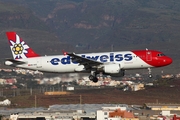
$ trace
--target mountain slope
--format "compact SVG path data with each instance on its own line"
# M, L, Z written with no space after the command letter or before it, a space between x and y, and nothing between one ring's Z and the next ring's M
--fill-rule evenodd
M1 43L0 54L2 58L12 57L10 56L12 56L10 51L6 36L6 31L16 31L26 42L28 44L36 51L40 54L44 54L42 55L49 54L59 54L59 48L60 50L60 51L65 48L71 48L73 47L60 41L55 34L52 33L47 25L43 22L36 16L33 13L30 9L25 8L25 7L13 4L5 3L0 2L0 31L1 29L0 38Z
M176 0L168 1L170 0L150 0L152 1L146 0L147 1L139 0L81 0L77 1L73 0L49 0L39 1L33 0L29 1L23 0L0 0L2 1L15 3L19 5L27 7L40 19L48 26L50 30L54 32L61 40L65 42L70 43L75 46L75 45L86 47L86 49L95 48L101 49L103 48L107 48L110 44L114 44L114 47L132 46L141 45L157 44L162 42L168 45L170 41L170 43L175 43L172 45L177 45L177 39L180 37L178 33L179 29L180 15L180 1Z

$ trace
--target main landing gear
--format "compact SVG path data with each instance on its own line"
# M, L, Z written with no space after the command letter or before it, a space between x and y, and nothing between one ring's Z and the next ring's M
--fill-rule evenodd
M89 77L90 80L96 83L97 81L98 83L98 78L95 76L97 75L95 71L91 71L91 75Z
M148 68L149 78L152 78L151 68Z

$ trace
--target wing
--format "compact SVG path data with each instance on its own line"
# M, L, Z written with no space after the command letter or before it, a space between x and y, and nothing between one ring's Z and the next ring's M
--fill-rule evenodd
M71 58L73 62L76 62L80 64L80 65L84 65L86 69L89 69L97 66L101 64L102 64L104 63L95 60L82 57L74 53L67 53L67 56L68 54Z

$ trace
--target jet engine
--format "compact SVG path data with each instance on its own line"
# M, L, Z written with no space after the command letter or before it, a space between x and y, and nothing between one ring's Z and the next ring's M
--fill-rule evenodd
M102 68L103 73L103 74L112 76L113 78L113 76L116 77L120 77L124 76L125 72L121 67L121 66L122 65L118 64L112 63L114 64L107 64L103 65L103 68L102 66L103 69Z
M103 71L108 74L118 74L120 72L121 68L120 69L120 64L107 64L103 66Z

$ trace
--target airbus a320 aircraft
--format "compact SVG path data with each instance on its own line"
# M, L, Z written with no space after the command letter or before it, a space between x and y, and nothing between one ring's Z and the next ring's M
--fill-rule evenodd
M5 65L22 68L41 71L44 72L68 73L79 72L90 73L89 78L91 80L94 82L98 82L97 74L102 73L106 75L108 75L120 77L124 76L125 72L125 70L132 69L137 69L148 68L149 70L149 75L151 78L151 72L150 68L155 67L160 67L168 65L172 63L172 59L161 52L154 50L147 50L149 49L143 50L126 51L112 52L92 53L88 53L79 54L64 52L64 55L42 56L39 55L32 50L16 33L17 32L6 32L7 35L11 50L13 55L13 59L6 59L5 64Z

